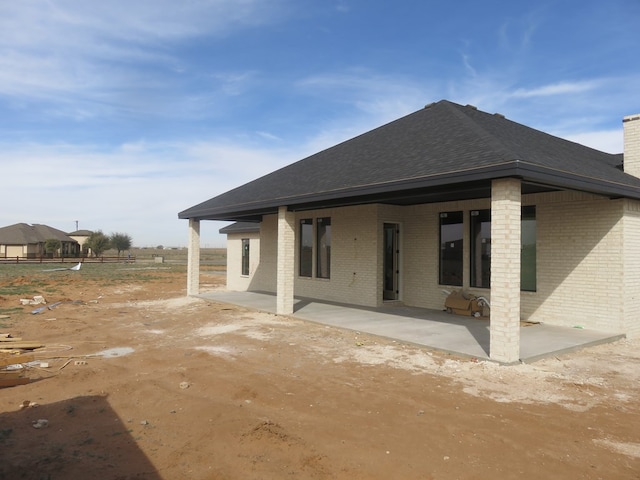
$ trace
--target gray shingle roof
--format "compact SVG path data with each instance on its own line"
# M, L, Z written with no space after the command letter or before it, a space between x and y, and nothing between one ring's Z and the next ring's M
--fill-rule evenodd
M94 233L90 230L83 229L79 230L78 230L71 232L68 233L69 236L90 236Z
M223 234L238 233L260 232L260 224L256 222L236 222L219 229L219 233Z
M46 225L38 224L31 225L23 223L16 224L0 228L0 244L9 245L22 245L42 243L49 239L56 239L65 242L78 243L62 231Z
M538 131L496 115L444 100L285 167L179 213L179 218L231 220L257 220L262 214L275 212L278 206L285 205L292 209L300 209L376 202L402 204L419 203L457 198L489 197L490 179L502 177L520 177L525 182L523 192L544 189L575 189L612 196L640 197L640 179L625 173L619 168L621 156L606 153Z

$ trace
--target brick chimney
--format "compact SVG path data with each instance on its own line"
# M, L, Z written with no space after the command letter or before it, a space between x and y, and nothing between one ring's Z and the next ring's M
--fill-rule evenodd
M625 172L640 178L640 114L636 114L623 117L624 141L624 157L623 164Z

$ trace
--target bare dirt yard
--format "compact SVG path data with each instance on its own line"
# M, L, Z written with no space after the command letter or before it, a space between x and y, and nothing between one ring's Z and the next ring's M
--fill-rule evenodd
M640 479L640 340L625 340L525 365L507 367L447 355L388 339L187 297L184 266L120 265L85 265L80 272L43 272L44 266L22 267L0 266L0 332L42 344L22 373L32 380L27 384L0 389L0 479L74 480L84 479ZM55 308L32 315L33 306L21 306L19 299L42 295L49 305L63 301ZM225 277L210 271L202 271L203 290L221 288Z

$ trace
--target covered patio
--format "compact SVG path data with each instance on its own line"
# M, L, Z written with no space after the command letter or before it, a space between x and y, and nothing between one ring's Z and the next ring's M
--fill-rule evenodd
M638 117L625 117L625 155L609 154L532 129L501 116L444 100L329 148L182 211L177 217L189 220L188 295L199 295L200 223L211 219L255 224L257 237L239 236L233 263L228 265L229 290L273 293L260 309L398 339L464 355L512 364L615 338L620 334L637 335L640 329L636 314L640 306L640 257L637 246L640 229L640 164L637 147ZM487 297L491 304L489 321L443 318L438 313L442 288L458 289ZM416 307L401 309L385 302ZM230 284L230 277L243 283Z
M289 316L299 319L379 336L417 345L463 357L489 360L490 332L489 319L452 315L442 311L403 306L386 305L378 308L370 308L295 297L293 313ZM520 323L520 354L518 362L527 363L596 345L622 339L626 335L583 329L578 325L574 328L540 324ZM199 294L200 298L275 314L277 310L275 294L263 292L218 291Z

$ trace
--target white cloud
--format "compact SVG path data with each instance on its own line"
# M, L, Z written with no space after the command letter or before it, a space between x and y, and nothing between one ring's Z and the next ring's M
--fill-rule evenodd
M600 86L600 82L592 80L587 81L571 82L563 82L527 89L519 88L512 93L512 97L521 98L542 97L564 95L580 94L595 90Z
M218 37L238 33L244 29L279 21L286 13L283 7L284 0L204 0L185 2L169 0L150 0L95 2L80 0L34 0L22 2L1 2L0 10L0 96L4 95L14 108L27 108L28 104L19 104L20 98L25 102L45 100L60 107L53 109L54 115L85 118L115 111L165 114L165 110L152 108L160 98L175 97L175 84L185 81L178 76L188 67L178 52L182 42L201 37ZM230 75L225 73L218 94L237 95L246 79L246 73Z
M606 152L615 154L623 152L623 137L622 126L621 129L596 131L590 131L567 134L561 134L565 139Z
M77 219L83 228L111 233L116 231L131 234L136 245L163 245L180 246L186 244L186 222L177 218L178 212L249 181L300 158L293 152L249 148L224 142L211 142L154 144L143 142L132 142L107 151L85 146L63 145L21 145L0 147L0 162L3 166L3 177L17 179L4 185L0 195L0 202L13 207L0 212L0 225L4 226L19 222L42 223L68 231L75 229L74 223ZM216 233L221 223L212 223L203 233L203 243L221 247L225 240Z

